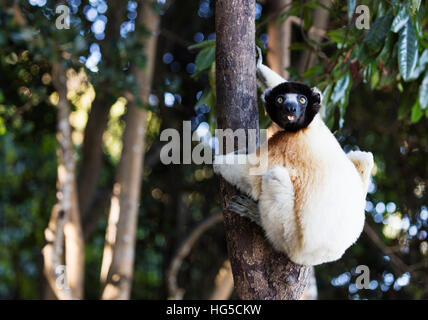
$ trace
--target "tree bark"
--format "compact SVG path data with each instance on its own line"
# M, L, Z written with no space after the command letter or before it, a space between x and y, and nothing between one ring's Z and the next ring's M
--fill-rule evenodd
M60 62L53 62L52 73L53 84L59 96L58 109L58 127L57 138L59 146L58 151L58 203L54 206L48 227L45 231L45 235L47 243L43 249L44 263L44 272L51 287L58 299L83 299L84 263L84 242L81 228L75 176L76 159L74 153L71 135L71 127L69 122L70 104L67 98L67 86L66 71ZM64 241L65 243L65 256L64 253ZM63 264L65 259L65 269Z
M143 163L144 143L147 115L146 111L138 106L136 101L129 101L127 108L126 125L123 137L123 149L117 173L112 196L101 271L101 279L103 287L102 299L129 299L130 297L133 273L137 222ZM150 31L151 35L144 44L144 53L147 58L147 64L144 70L133 67L133 71L139 88L139 98L143 103L147 103L150 92L153 72L157 37L159 25L159 15L152 10L150 3L146 1L139 5L138 23L146 27Z
M258 129L257 92L256 88L255 29L255 0L217 0L215 17L217 42L216 53L216 76L218 123L220 129L228 128L235 130L239 128L248 129ZM293 263L284 255L275 251L266 240L262 230L250 221L232 213L227 210L230 198L238 191L223 180L221 184L222 202L228 250L233 273L236 292L240 299L299 299L307 283L308 273L308 268Z

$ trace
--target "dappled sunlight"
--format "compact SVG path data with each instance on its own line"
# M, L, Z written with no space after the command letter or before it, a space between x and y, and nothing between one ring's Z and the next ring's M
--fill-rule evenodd
M123 97L120 97L112 106L110 112L110 118L108 124L107 129L104 133L103 138L103 146L106 151L111 157L116 164L119 160L122 149L122 135L124 128L123 123L121 119L125 112L127 100Z

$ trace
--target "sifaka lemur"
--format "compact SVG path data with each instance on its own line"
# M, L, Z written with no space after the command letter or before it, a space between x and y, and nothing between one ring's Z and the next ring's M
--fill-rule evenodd
M319 90L298 82L288 82L261 62L260 52L257 64L257 77L268 89L264 92L265 108L270 118L282 129L269 139L267 149L259 148L255 153L249 154L230 153L225 155L217 155L214 160L214 171L256 201L243 196L235 196L230 205L230 210L251 219L263 228L268 239L275 249L286 253L293 262L306 265L316 265L339 259L344 253L358 238L363 228L365 215L365 200L373 164L373 155L369 152L353 151L346 154L319 115L322 96ZM268 152L268 170L262 175L250 175L252 164L251 157L259 157L261 152Z

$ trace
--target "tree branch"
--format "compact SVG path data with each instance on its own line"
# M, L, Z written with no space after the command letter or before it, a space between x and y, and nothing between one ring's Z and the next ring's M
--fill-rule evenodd
M167 284L169 295L169 299L182 300L185 292L185 290L178 287L177 276L182 264L184 259L190 252L192 248L202 234L213 226L222 221L223 217L220 213L215 215L211 216L200 223L186 238L182 243L175 254L171 262L166 274Z

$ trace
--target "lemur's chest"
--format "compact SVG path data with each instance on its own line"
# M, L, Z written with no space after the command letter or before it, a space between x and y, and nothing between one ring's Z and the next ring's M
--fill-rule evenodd
M321 185L326 177L326 173L329 166L334 165L329 159L331 151L328 146L321 146L317 141L317 137L297 133L293 134L284 133L284 134L275 136L273 141L269 140L269 167L280 166L287 168L291 180L296 194L305 194L311 186Z

